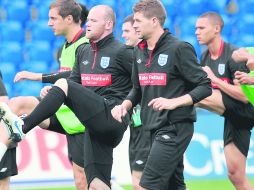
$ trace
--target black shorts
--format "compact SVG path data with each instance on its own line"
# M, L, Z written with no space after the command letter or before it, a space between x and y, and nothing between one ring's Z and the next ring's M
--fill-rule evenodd
M148 189L158 189L162 190L172 188L167 186L171 179L178 179L181 181L174 184L178 187L173 188L179 190L185 189L185 185L183 180L183 166L182 162L184 153L188 146L190 142L193 135L194 129L193 122L183 122L166 126L162 128L155 131L152 145L150 153L145 167L143 173L140 183L141 186Z
M84 133L79 133L81 134L66 134L67 141L68 145L68 154L70 161L74 162L74 163L83 168L84 168Z
M233 142L235 145L245 157L247 157L249 149L251 135L251 131L249 129L245 128L240 128L236 127L234 122L233 122L229 119L225 118L224 125L224 146L228 145L229 143Z
M243 103L232 98L223 92L221 92L222 96L222 100L225 107L225 111L223 115L226 118L230 119L235 125L235 127L240 128L252 129L252 128L254 125L254 108L250 103L246 104Z
M65 102L68 107L73 111L84 126L86 126L86 129L84 141L84 155L86 155L84 158L84 166L87 179L89 185L94 178L96 177L103 181L109 186L110 186L111 173L113 160L113 148L117 146L120 142L127 127L124 123L120 123L113 118L111 114L111 109L121 101L114 100L107 100L101 96L77 83L67 80L68 84L68 95Z
M62 134L66 134L65 130L64 129L60 123L56 115L55 114L53 115L48 119L50 119L50 123L48 128L46 130L52 131L58 133Z
M150 151L151 144L152 138L151 140L151 135L150 131L145 130L145 128L141 126L137 127L132 127L134 126L130 125L130 130L129 149L129 159L130 167L131 171L135 170L136 171L143 171L144 168L147 161L148 156Z
M7 177L13 176L18 174L17 164L16 159L16 148L10 148L12 149L8 149L4 155L0 163L0 180L1 180Z

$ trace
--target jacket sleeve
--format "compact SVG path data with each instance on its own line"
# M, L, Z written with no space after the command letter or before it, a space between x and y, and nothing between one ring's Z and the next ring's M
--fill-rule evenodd
M188 93L191 97L193 101L194 104L211 95L212 91L211 84L211 82L209 78L207 78L207 74L203 71L200 65L198 64L195 50L194 49L189 43L181 43L176 51L178 60L181 60L176 62L178 63L177 67L180 69L178 69L182 76L187 82L187 84L189 83L191 87L189 93Z
M43 74L42 77L42 82L45 83L49 83L54 84L58 79L63 78L68 78L70 75L71 71L67 71L63 72L60 72L48 74Z
M142 93L141 94L141 89L139 81L138 68L137 69L136 59L135 52L136 54L137 50L136 48L134 51L134 57L132 67L132 80L133 86L126 99L131 101L133 107L139 103L141 99Z

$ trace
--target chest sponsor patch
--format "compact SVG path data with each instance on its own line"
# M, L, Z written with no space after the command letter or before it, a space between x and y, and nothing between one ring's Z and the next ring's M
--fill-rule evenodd
M157 85L165 86L167 82L166 76L167 77L166 73L141 73L143 74L139 74L139 81L141 86L152 85L150 86Z
M218 72L221 76L222 75L225 73L225 64L219 64L218 67Z
M60 72L70 71L72 69L68 67L62 67L59 69L59 73Z
M220 78L220 80L221 80L229 84L230 84L230 79L228 78ZM212 84L211 82L212 88L217 89L219 88L217 85L212 82Z
M105 69L106 68L109 66L110 61L110 57L101 57L101 62L100 63L101 67Z
M112 84L112 78L110 74L81 74L81 79L83 87L84 86L108 86Z
M161 67L162 66L166 65L168 59L168 55L164 54L160 54L158 59L158 63Z

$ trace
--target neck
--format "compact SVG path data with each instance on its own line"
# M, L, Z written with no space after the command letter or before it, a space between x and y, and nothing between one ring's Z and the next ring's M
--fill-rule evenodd
M213 41L209 43L208 48L210 54L212 59L217 59L220 55L220 51L222 39L220 36L217 38L213 39Z
M92 41L96 43L99 41L103 39L107 36L111 34L113 32L111 31L106 31L100 36L101 37L95 40Z
M163 28L161 28L159 29L153 33L150 37L150 38L147 39L147 43L148 47L149 50L153 50L154 49L156 44L161 36L164 32Z
M70 27L70 29L65 36L66 39L68 43L72 42L72 41L75 36L82 28L81 29L80 25L75 25L72 27Z

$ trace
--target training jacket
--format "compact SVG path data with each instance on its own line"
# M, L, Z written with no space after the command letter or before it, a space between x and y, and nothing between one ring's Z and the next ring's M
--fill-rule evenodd
M127 98L127 99L131 101L134 107L139 102L141 102L141 119L144 126L150 130L158 129L164 126L178 122L189 121L193 122L196 121L196 113L193 105L176 108L175 110L170 110L154 111L152 107L148 107L148 103L155 98L162 97L170 99L179 97L188 94L191 96L194 104L211 94L211 85L210 80L197 62L196 54L194 48L188 43L180 41L174 37L167 31L165 31L157 42L153 51L149 51L145 40L141 41L135 50L134 55L133 71L132 75L133 79L133 87Z
M121 103L124 98L126 97L132 86L131 77L132 61L133 59L132 54L132 50L128 47L115 40L115 39L112 33L98 42L94 42L90 41L90 44L84 44L78 47L77 54L76 63L68 80L71 80L81 84L87 88L95 92L111 102L113 105Z

